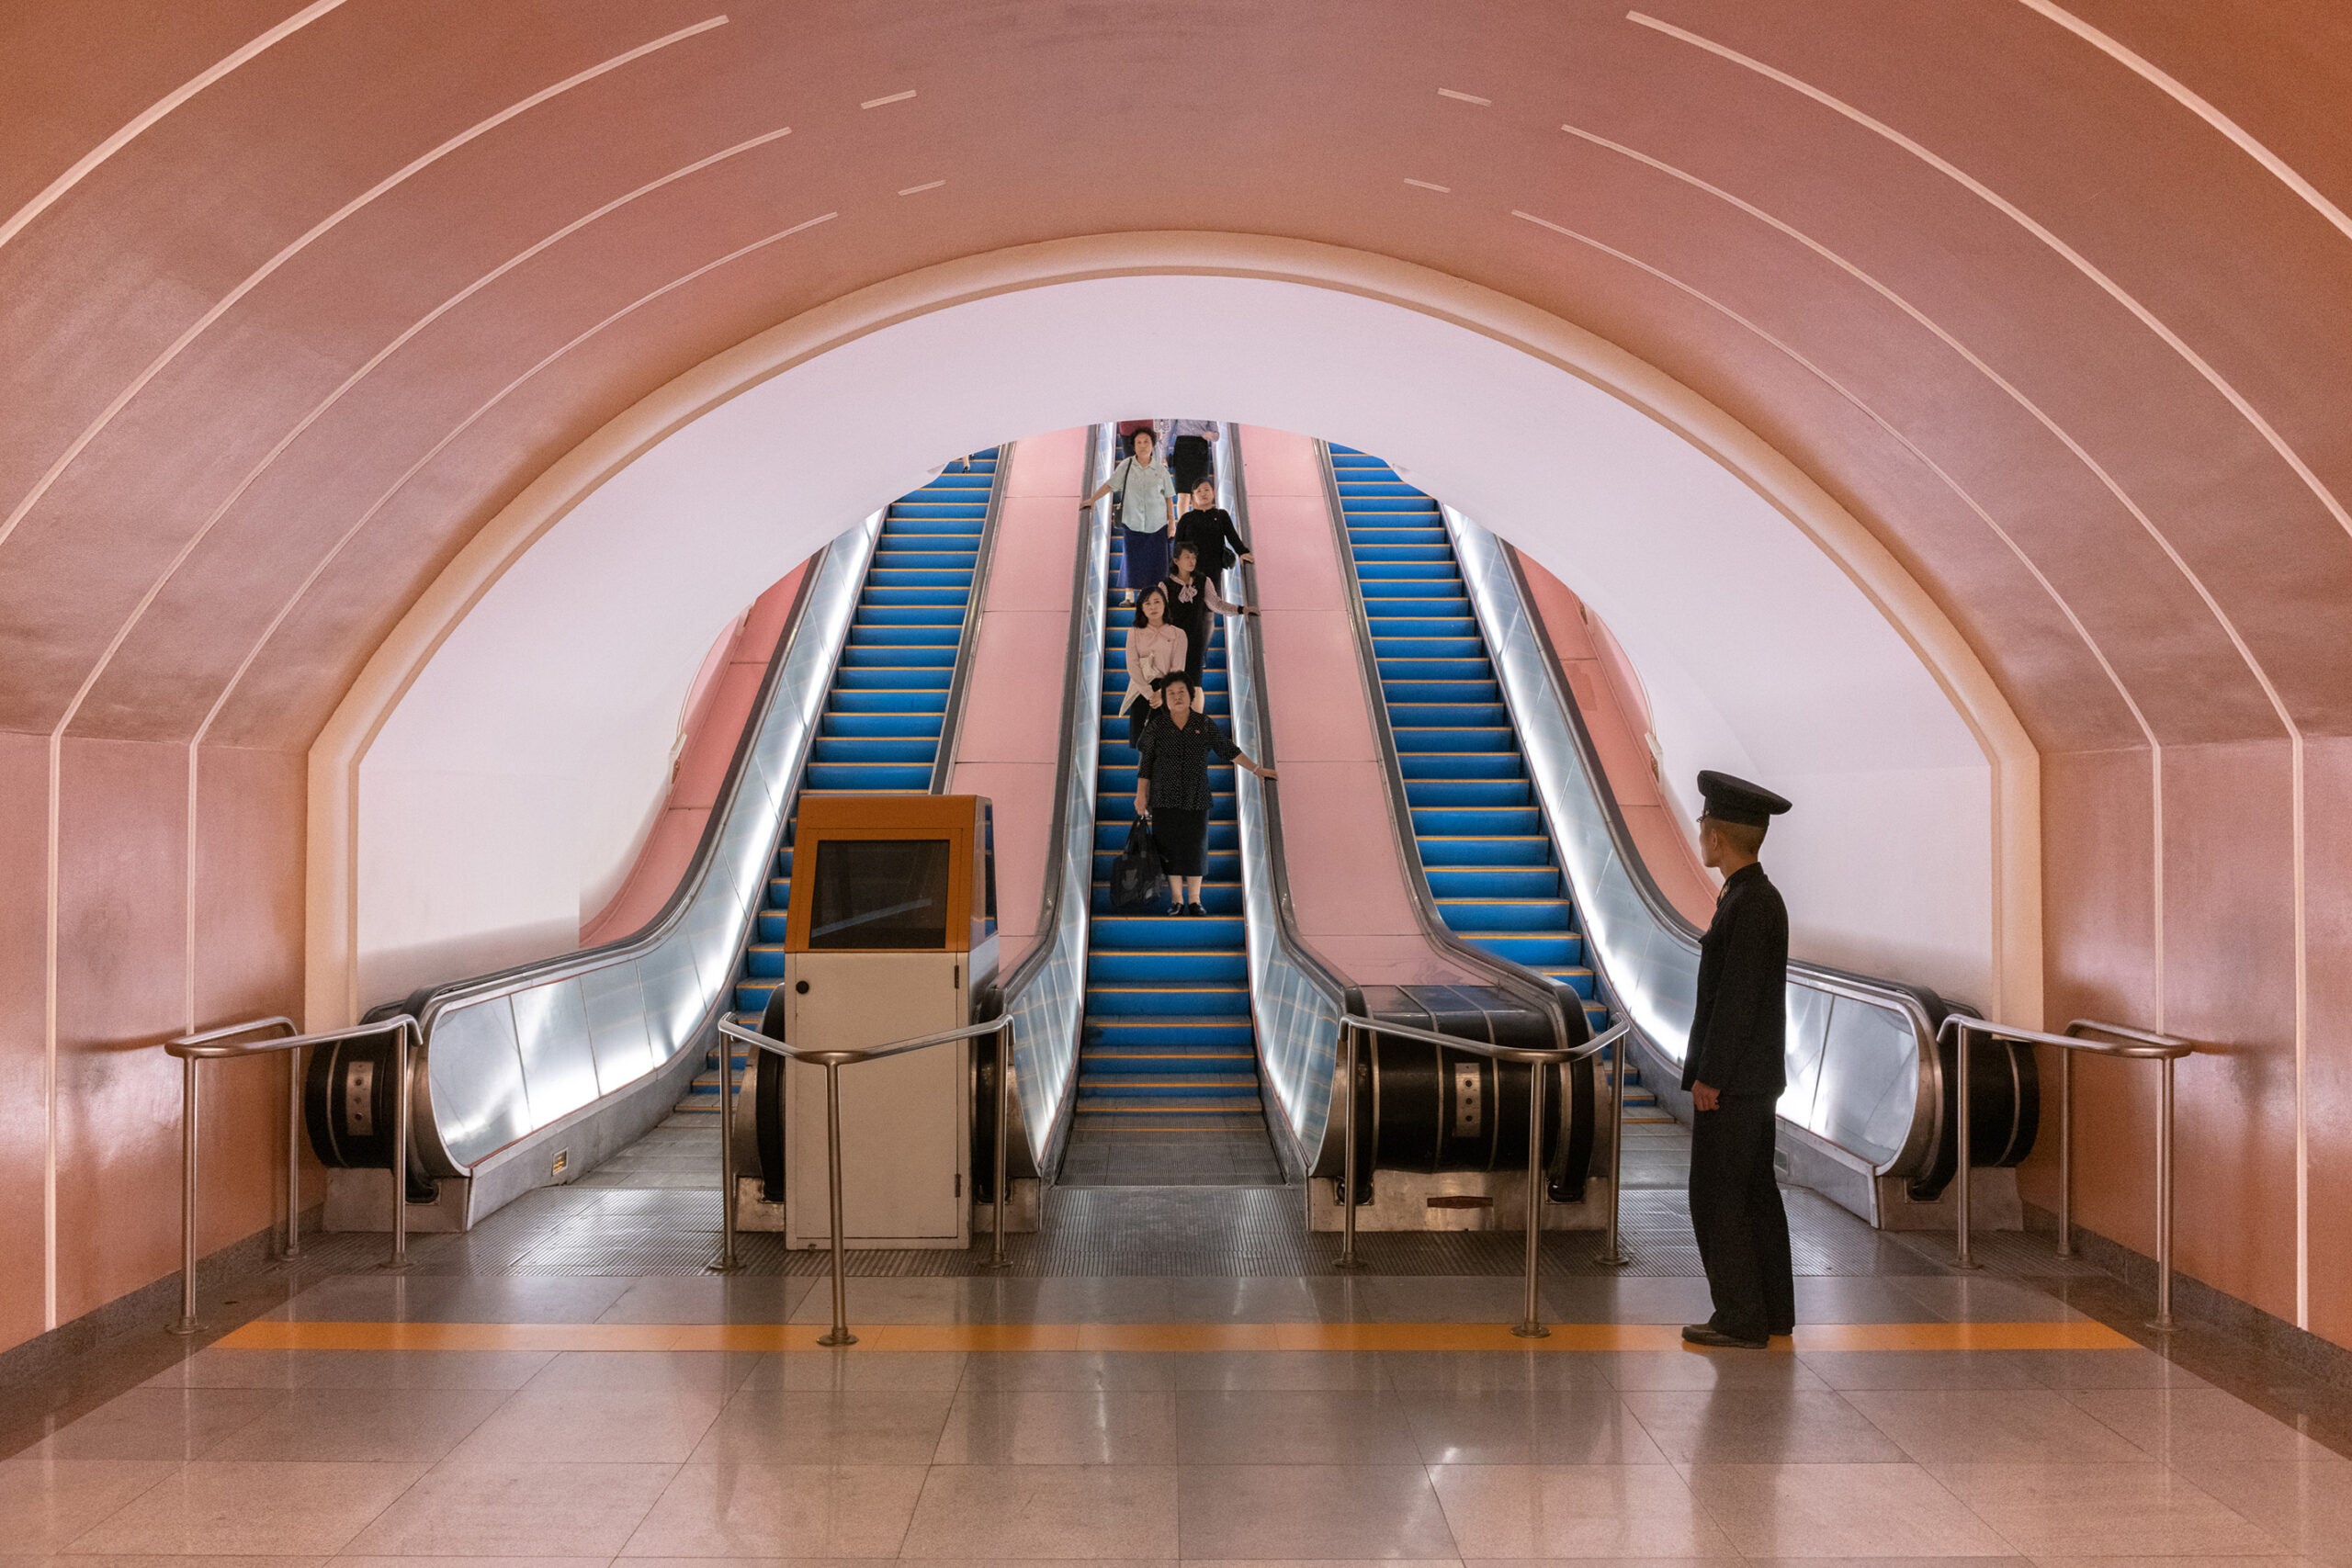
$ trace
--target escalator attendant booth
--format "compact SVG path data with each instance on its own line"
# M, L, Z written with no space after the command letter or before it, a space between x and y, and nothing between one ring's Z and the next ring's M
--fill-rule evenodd
M1000 1007L991 803L980 795L808 795L797 812L781 984L775 987L760 1027L764 1034L807 1050L878 1046L992 1020ZM967 1247L976 1189L992 1177L992 1156L975 1156L978 1134L992 1152L996 1043L985 1035L840 1068L842 1182L846 1245L868 1247ZM738 1150L757 1150L734 1195L742 1229L783 1232L796 1248L829 1245L825 1069L752 1051L734 1108Z

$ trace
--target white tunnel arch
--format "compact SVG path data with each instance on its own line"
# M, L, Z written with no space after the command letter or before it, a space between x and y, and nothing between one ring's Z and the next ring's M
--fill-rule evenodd
M1377 452L1556 572L1606 618L1649 684L1670 786L1686 798L1699 766L1756 773L1804 803L1776 832L1774 873L1790 893L1802 955L1939 987L2017 1020L2039 1024L2039 812L2035 753L1997 690L1938 607L1859 524L1762 441L1682 386L1564 321L1422 268L1298 242L1190 234L1118 236L1024 248L927 269L782 324L666 386L574 450L481 531L380 649L312 750L309 1022L321 1028L406 987L567 947L582 889L605 881L662 787L679 704L717 632L765 584L956 452L1110 416L1170 411L1303 431ZM487 902L452 899L458 886L493 891Z

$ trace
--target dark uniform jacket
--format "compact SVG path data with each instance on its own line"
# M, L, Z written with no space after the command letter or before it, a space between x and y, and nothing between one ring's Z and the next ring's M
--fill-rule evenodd
M1759 865L1751 863L1726 879L1712 922L1702 940L1694 1012L1681 1082L1684 1090L1702 1082L1724 1094L1779 1095L1785 1088L1785 987L1787 965L1787 916L1782 899Z
M1140 776L1149 781L1148 804L1153 810L1208 810L1213 805L1209 759L1212 753L1229 761L1240 753L1238 746L1213 719L1196 708L1180 729L1164 707L1154 711L1138 739Z

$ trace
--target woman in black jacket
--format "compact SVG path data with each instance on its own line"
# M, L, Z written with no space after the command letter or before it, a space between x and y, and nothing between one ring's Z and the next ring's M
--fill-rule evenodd
M1163 702L1146 723L1141 738L1136 807L1138 818L1148 823L1170 879L1171 914L1204 915L1201 895L1204 869L1207 818L1213 801L1209 758L1213 752L1269 781L1277 778L1275 771L1254 763L1196 704L1197 691L1185 675L1170 673L1159 682Z
M1237 560L1249 561L1255 559L1239 536L1228 511L1216 505L1216 482L1213 477L1204 477L1190 490L1191 508L1178 518L1174 538L1178 542L1191 541L1197 547L1199 571L1214 581Z

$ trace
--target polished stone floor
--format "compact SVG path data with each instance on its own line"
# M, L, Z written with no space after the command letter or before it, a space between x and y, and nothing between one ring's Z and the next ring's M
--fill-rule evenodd
M1959 1274L1941 1238L1879 1236L1809 1194L1790 1193L1803 1258L1799 1337L1764 1353L1680 1350L1673 1326L1705 1311L1704 1285L1668 1246L1680 1200L1667 1187L1627 1195L1629 1210L1660 1237L1657 1268L1632 1275L1592 1269L1593 1235L1549 1235L1539 1289L1550 1339L1517 1339L1516 1236L1397 1237L1363 1275L1329 1269L1330 1239L1297 1228L1295 1190L1060 1194L1022 1273L875 1271L846 1281L855 1348L819 1348L831 1284L797 1269L724 1278L661 1258L655 1239L704 1218L674 1141L642 1159L646 1188L603 1180L537 1195L468 1237L421 1237L416 1269L383 1271L378 1237L324 1237L305 1260L209 1302L212 1333L190 1345L156 1334L115 1346L0 1413L0 1568L102 1559L166 1568L182 1559L390 1568L409 1558L589 1568L620 1560L1236 1562L1591 1562L1755 1559L2064 1563L2352 1562L2352 1470L2340 1396L2203 1329L2152 1337L2121 1288L2075 1264L2029 1272L2041 1242L2010 1237L1987 1272ZM1155 1230L1200 1272L1089 1272L1054 1258L1148 1258ZM1645 1168L1670 1169L1671 1135L1657 1134Z

